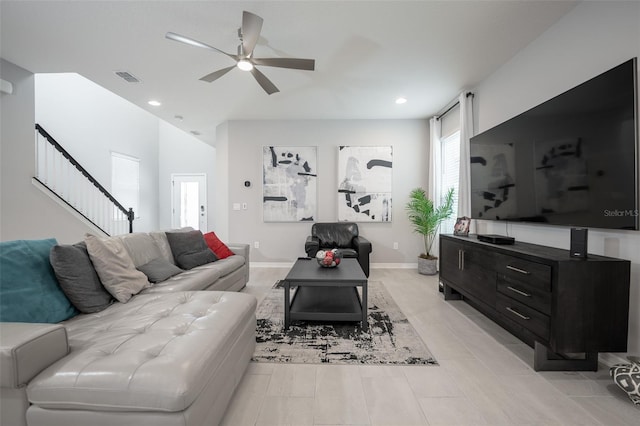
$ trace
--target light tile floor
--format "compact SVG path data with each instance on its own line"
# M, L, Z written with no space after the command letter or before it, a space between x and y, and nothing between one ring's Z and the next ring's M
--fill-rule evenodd
M232 399L222 424L231 426L252 425L563 425L640 425L640 408L635 408L609 378L607 365L601 364L598 372L536 372L532 370L533 350L463 301L445 301L437 289L437 276L426 277L410 269L373 269L369 280L381 280L438 361L440 366L291 365L285 364L251 363ZM288 270L284 268L252 268L250 281L245 290L262 300L276 280L284 278Z

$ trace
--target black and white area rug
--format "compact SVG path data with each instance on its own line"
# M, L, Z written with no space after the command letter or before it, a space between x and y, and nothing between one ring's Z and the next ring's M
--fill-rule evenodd
M257 346L252 360L259 362L297 363L318 364L324 363L343 364L438 365L435 359L381 282L377 281L368 281L368 317L369 327L368 331L363 331L360 324L347 322L324 323L303 321L293 322L288 331L284 331L284 290L277 282L257 309Z

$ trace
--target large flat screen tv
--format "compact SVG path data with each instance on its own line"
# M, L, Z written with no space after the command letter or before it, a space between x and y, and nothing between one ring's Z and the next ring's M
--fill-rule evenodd
M472 217L477 219L543 223L551 225L639 230L638 181L638 145L636 99L637 93L636 78L637 57L628 61L493 128L471 138L470 143Z

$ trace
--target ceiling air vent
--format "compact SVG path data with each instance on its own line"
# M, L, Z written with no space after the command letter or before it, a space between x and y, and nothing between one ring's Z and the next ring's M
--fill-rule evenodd
M116 71L115 74L129 83L138 83L141 81L136 77L134 76L130 73L126 71Z

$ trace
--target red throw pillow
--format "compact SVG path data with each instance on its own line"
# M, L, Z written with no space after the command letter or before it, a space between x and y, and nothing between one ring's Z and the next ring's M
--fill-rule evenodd
M228 248L216 235L214 232L204 233L204 238L207 245L216 255L219 259L223 259L230 256L236 254Z

